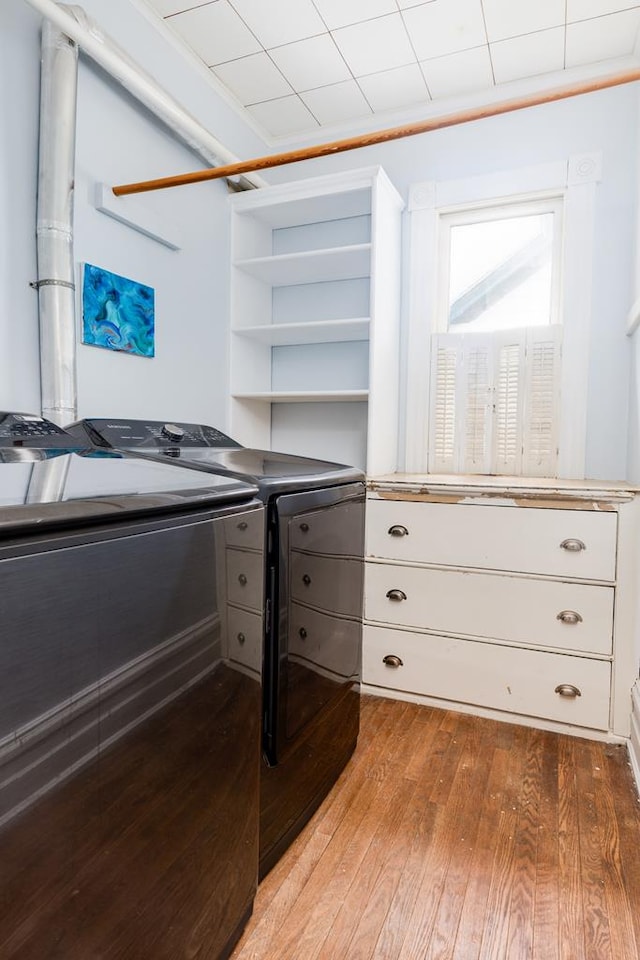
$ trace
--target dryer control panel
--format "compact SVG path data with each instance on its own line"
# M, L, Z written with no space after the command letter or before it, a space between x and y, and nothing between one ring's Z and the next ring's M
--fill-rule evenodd
M94 445L123 450L133 450L143 448L170 448L175 447L194 448L241 449L241 445L217 429L208 425L147 420L87 418L66 428L77 438L85 437Z

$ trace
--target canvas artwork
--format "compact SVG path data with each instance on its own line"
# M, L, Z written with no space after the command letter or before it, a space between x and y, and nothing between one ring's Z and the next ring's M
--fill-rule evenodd
M153 357L155 337L154 288L118 275L91 264L85 263L83 273L82 298L82 343L146 357Z

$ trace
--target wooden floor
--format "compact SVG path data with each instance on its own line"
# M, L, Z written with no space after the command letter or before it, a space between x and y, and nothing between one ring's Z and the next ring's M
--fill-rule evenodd
M640 810L624 748L404 703L363 697L361 739L353 760L312 821L260 886L252 918L232 960L429 960L637 960L640 956Z

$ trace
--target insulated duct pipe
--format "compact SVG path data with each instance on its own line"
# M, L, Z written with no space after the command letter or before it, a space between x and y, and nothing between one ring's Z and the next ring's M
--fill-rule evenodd
M239 162L238 158L221 143L148 74L141 69L113 40L102 32L100 28L81 7L60 5L50 0L25 0L34 8L76 43L84 54L94 61L157 117L207 163L214 166ZM266 185L265 181L256 175L244 179L252 186L261 187Z
M76 336L73 237L73 206L78 46L143 104L184 142L208 163L235 163L238 159L192 117L149 76L145 74L91 21L80 7L64 7L49 0L26 0L43 15L37 225L37 248L40 325L41 404L43 416L61 425L77 419ZM256 175L250 181L253 186L262 186L266 183Z
M42 33L40 124L37 213L37 250L40 327L41 403L43 416L61 426L77 418L75 298L73 243L73 210L78 49L74 43L48 22L44 22Z

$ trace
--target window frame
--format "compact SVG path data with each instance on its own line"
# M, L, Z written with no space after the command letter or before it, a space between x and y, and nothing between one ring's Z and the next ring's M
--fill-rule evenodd
M436 330L438 280L441 267L439 255L439 217L445 211L514 204L522 201L563 199L562 252L563 275L560 296L560 320L564 329L561 374L561 407L557 477L579 479L585 477L586 429L589 350L591 319L591 283L584 280L592 270L596 187L601 175L601 153L570 156L567 160L453 181L428 181L412 184L409 193L408 213L409 225L409 281L405 368L404 468L407 472L426 473L428 469L428 440L431 336Z

